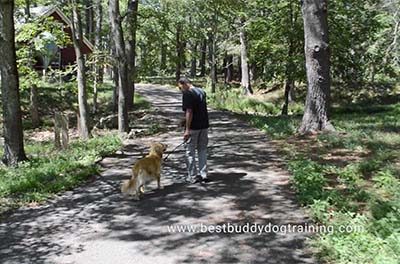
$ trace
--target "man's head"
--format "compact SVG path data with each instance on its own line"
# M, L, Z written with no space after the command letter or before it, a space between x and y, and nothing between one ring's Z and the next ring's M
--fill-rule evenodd
M181 77L178 82L178 86L179 86L182 92L185 91L186 91L191 87L191 83L189 79L185 77Z

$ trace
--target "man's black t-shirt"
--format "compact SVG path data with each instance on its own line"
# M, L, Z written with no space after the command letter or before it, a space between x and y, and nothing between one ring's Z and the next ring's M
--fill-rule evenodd
M196 130L208 128L209 127L209 123L207 107L206 98L206 93L201 89L196 87L192 87L183 93L183 97L182 104L183 111L186 111L186 109L192 109L193 117L190 129Z

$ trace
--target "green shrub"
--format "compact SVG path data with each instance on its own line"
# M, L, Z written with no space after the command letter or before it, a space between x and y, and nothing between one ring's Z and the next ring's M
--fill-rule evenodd
M370 219L366 215L336 212L331 215L331 219L328 224L333 225L335 232L329 233L319 234L315 241L316 246L321 249L319 253L319 257L328 263L333 262L338 264L363 263L398 263L399 252L398 249L400 245L399 237L399 233L394 232L391 236L384 238L375 235ZM347 232L339 232L338 227L341 226L351 227L355 230L349 233Z
M50 194L65 190L70 189L87 178L97 173L99 168L95 161L106 155L113 153L121 147L122 143L119 137L112 135L108 136L93 138L87 141L73 141L65 151L56 151L50 142L44 143L28 143L26 149L30 160L19 164L17 168L0 167L0 198L11 198L17 201L29 202L30 201L39 201L49 196Z
M326 183L323 166L313 161L305 159L300 156L295 160L289 162L289 170L293 176L292 181L295 188L297 192L299 200L303 204L311 204L315 200L326 198L326 192L324 191L324 187Z

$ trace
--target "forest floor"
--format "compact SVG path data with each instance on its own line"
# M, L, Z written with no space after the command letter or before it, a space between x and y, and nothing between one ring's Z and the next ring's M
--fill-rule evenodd
M140 263L316 263L306 239L313 234L304 232L273 232L267 228L263 234L244 232L235 233L211 232L211 226L233 225L242 226L251 225L288 227L288 225L309 225L311 221L297 203L289 184L289 174L286 169L286 162L265 134L226 111L210 111L209 176L211 182L204 184L187 184L183 182L185 171L184 153L181 147L163 164L162 179L164 190L157 190L155 183L150 185L142 201L135 201L121 195L119 188L121 180L129 178L131 166L146 153L150 142L160 141L169 145L169 151L182 142L182 133L179 122L183 115L180 105L181 96L178 91L155 85L137 85L137 92L146 98L168 123L168 131L147 137L125 140L123 152L101 160L102 171L88 183L58 196L43 205L20 208L0 222L0 263L7 263ZM171 228L192 225L198 227L202 224L208 227L210 232L171 232Z

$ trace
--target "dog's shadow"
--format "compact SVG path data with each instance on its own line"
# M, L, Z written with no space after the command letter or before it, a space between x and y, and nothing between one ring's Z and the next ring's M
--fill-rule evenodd
M157 204L170 200L182 199L188 197L194 199L198 198L197 196L205 197L208 193L213 196L216 192L221 193L233 191L232 187L237 185L243 192L251 188L239 183L245 181L243 178L248 174L246 173L210 173L208 177L210 182L204 183L199 182L192 184L184 182L175 182L171 184L163 186L162 190L154 186L146 186L146 190L139 200L134 199L133 197L125 196L125 199L140 203L145 201L148 206L151 201ZM163 197L165 199L159 199Z

